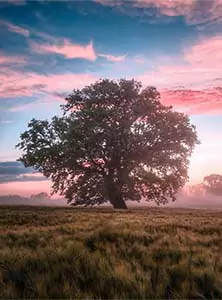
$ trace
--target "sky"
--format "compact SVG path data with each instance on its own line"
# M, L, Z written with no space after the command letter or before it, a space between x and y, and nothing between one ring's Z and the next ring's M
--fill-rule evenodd
M197 146L191 158L189 173L191 185L201 182L204 176L213 173L222 173L222 85L222 0L139 0L131 1L115 0L61 1L46 1L10 0L0 2L0 194L29 194L34 192L49 191L50 183L39 174L34 174L31 168L26 169L16 161L22 152L14 148L19 141L19 135L27 128L27 124L32 118L47 119L61 112L59 107L64 101L64 97L75 88L81 88L101 78L133 78L142 82L144 86L153 85L160 91L162 103L172 105L175 109L189 114L192 123L196 126L201 145Z

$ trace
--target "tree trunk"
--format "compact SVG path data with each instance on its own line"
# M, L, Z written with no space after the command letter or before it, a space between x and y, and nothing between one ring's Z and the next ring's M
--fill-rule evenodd
M108 198L111 204L113 205L114 209L127 209L127 206L118 188L111 178L108 178L106 181L106 189Z
M111 204L112 204L115 209L127 209L127 206L121 195L115 195L115 199L113 195L113 199L110 199Z

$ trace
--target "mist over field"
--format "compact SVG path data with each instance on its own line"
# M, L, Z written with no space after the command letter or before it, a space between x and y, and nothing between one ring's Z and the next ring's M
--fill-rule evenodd
M177 200L172 203L172 202L160 207L165 208L163 207L188 208L193 208L214 209L222 209L222 200L220 196L207 195L203 196L199 195L200 196L194 195L181 195L181 194L177 196ZM43 197L45 198L39 197L27 197L15 195L10 195L4 196L3 194L0 198L0 205L15 205L48 206L61 206L70 207L66 199L58 198L55 197L51 198ZM143 201L139 203L135 203L134 201L128 201L128 206L137 208L150 207L159 207L155 203ZM98 207L102 207L106 206L111 207L109 204L105 204Z

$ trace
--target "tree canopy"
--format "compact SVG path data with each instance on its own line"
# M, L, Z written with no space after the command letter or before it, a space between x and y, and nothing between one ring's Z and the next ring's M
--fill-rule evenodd
M207 192L214 195L218 196L222 196L222 175L218 174L212 174L207 176L205 176L203 181L203 185L206 191Z
M75 89L66 99L66 104L61 107L63 113L62 117L54 116L51 121L32 119L28 125L28 129L21 135L21 142L16 146L24 151L19 160L27 167L32 167L42 173L52 181L52 193L59 193L67 198L70 204L88 206L110 202L114 208L126 208L126 200L140 201L142 199L149 201L154 201L158 204L164 204L171 200L175 200L176 192L186 183L190 155L198 141L195 127L191 124L188 115L174 111L171 107L164 106L160 101L160 95L154 87L142 88L142 84L134 80L121 79L117 81L104 79L82 89Z
M39 192L41 193L33 194L29 197L34 200L43 200L48 199L51 197L45 192Z

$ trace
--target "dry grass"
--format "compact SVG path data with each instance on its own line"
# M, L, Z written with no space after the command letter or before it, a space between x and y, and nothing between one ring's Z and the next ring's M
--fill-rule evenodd
M115 299L125 298L156 299L192 299L222 299L222 211L183 210L173 209L152 209L130 210L126 212L120 212L109 209L87 209L83 210L67 208L1 207L0 215L0 297L5 299L18 298L54 298Z

